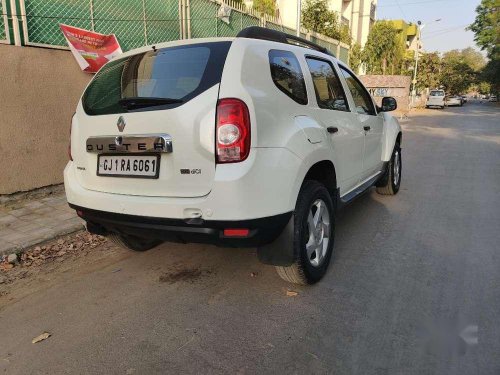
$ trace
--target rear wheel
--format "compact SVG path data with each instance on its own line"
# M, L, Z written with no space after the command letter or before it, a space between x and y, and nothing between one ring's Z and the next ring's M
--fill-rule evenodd
M399 191L401 180L402 165L401 160L401 150L400 145L396 143L392 154L391 159L388 164L386 174L383 180L378 184L376 189L378 194L387 195L395 195Z
M110 233L106 236L109 240L120 247L135 251L139 251L140 252L149 250L159 245L163 241L156 240L146 239L135 236L129 235L123 235L116 233Z
M277 266L276 269L279 276L286 281L297 284L313 284L319 281L325 274L332 256L334 241L334 206L330 195L325 186L318 182L310 180L305 182L301 189L294 213L294 237L293 241L294 263L288 267Z

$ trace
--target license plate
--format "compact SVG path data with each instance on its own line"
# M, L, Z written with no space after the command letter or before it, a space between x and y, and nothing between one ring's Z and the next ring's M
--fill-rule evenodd
M160 155L98 155L97 176L122 177L147 178L157 179L159 175L159 171Z

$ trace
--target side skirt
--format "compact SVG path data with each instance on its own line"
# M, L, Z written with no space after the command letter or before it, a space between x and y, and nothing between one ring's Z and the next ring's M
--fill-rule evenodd
M337 209L342 209L351 203L357 198L368 191L371 187L377 184L377 182L386 177L387 166L388 162L385 162L382 171L368 180L363 183L350 192L341 197L339 195L337 198ZM337 195L340 192L337 190Z

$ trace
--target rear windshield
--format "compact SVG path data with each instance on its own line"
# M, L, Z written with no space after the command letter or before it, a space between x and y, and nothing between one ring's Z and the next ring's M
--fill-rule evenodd
M83 95L82 101L85 112L90 115L112 114L172 108L183 104L216 84L220 83L223 67L231 42L217 42L213 43L204 43L157 49L113 61L104 66L95 76Z
M431 91L430 94L430 96L445 96L444 92L442 91Z

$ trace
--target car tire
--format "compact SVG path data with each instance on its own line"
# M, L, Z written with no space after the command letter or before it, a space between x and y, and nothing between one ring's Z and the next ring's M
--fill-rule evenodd
M402 165L401 160L401 150L400 145L396 143L392 154L391 159L387 165L387 169L385 174L383 178L376 186L376 190L378 194L385 195L393 195L397 194L400 188L401 180Z
M147 251L157 246L162 243L162 241L156 240L146 239L130 235L123 235L116 233L109 233L107 236L108 239L116 245L123 248L139 252Z
M291 283L304 285L317 283L325 274L333 254L335 226L334 206L330 194L324 185L314 180L306 180L301 188L294 212L293 248L294 258L293 264L289 266L276 266L277 273L284 280Z

